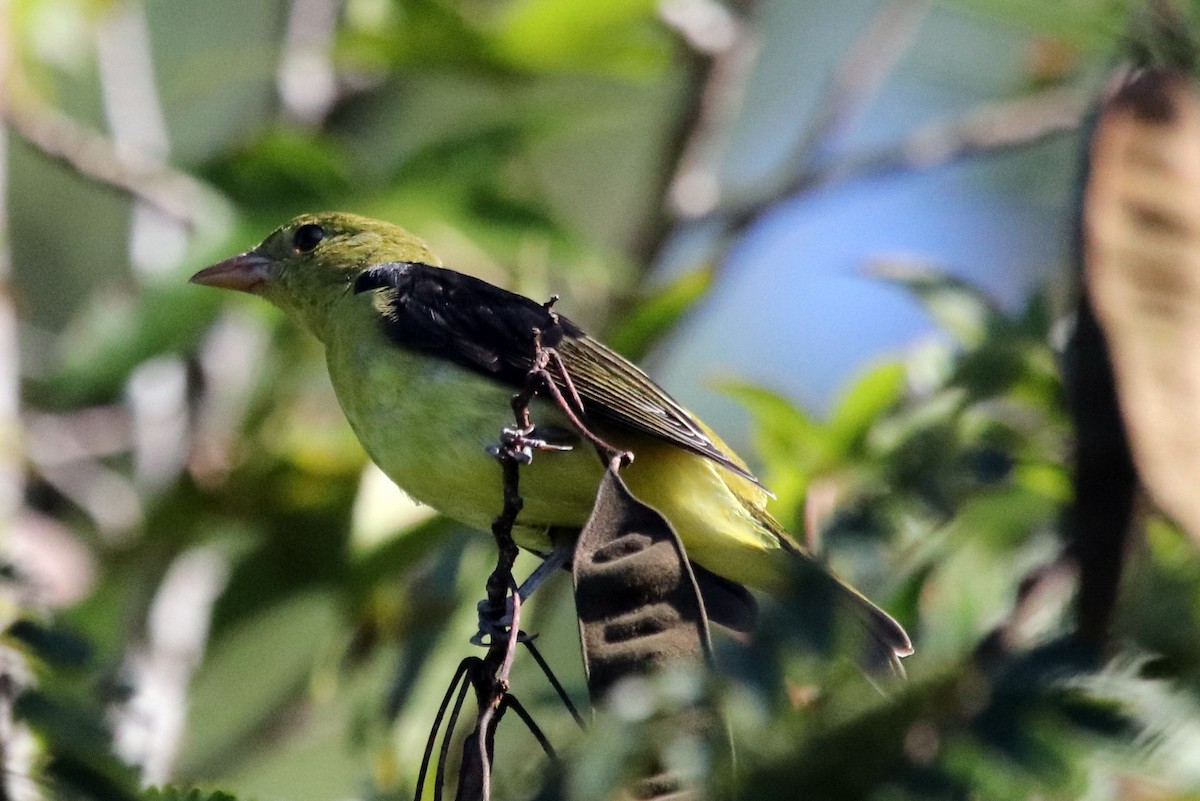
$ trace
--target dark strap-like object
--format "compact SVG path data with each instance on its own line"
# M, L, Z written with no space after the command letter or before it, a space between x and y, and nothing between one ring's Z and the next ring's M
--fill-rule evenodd
M585 670L593 707L602 706L624 677L648 674L672 662L712 660L712 650L708 621L697 582L677 533L660 513L635 498L611 466L601 483L593 511L577 542L572 567ZM656 763L649 773L628 788L629 797L643 801L687 801L698 797L698 791ZM669 721L657 720L667 731L708 740L724 734L714 710L699 705L674 714Z

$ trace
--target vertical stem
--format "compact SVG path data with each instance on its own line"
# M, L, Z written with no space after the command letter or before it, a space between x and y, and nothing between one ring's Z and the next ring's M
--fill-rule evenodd
M16 315L11 294L11 254L7 202L7 128L0 122L0 531L7 530L22 505L23 483L20 407L19 365ZM9 0L0 0L0 109L7 105L8 93L15 70L14 60L16 51L15 30L10 28L13 13Z
M335 40L339 0L291 0L281 58L277 72L276 83L282 106L288 116L301 123L316 125L322 121L337 99L337 81L332 56Z
M98 63L105 115L118 160L127 167L132 160L149 157L165 164L169 147L168 133L156 86L147 20L142 0L126 0L114 5L98 27L96 38ZM144 274L160 273L176 267L184 256L188 232L184 223L142 199L134 199L130 234L130 256L135 269Z
M0 553L8 554L8 538L23 504L23 448L21 439L19 367L16 316L10 288L11 272L10 228L8 222L8 155L7 126L0 116ZM0 801L40 798L40 794L31 779L33 747L19 748L18 743L31 737L27 729L14 720L13 705L21 686L25 659L15 650L0 647ZM7 107L14 74L17 49L16 34L12 25L14 10L10 0L0 0L0 109ZM0 593L8 597L0 598L0 627L7 628L14 617L23 612L23 599L16 597L14 582L6 581L0 587Z

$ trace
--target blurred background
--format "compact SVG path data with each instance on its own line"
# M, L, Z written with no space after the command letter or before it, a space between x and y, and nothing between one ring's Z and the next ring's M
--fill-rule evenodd
M838 4L778 0L155 0L0 0L0 462L0 517L8 556L0 743L12 798L132 798L140 785L206 786L260 801L411 798L426 733L473 625L493 545L413 505L368 464L332 397L318 345L261 302L186 284L192 271L253 245L295 213L337 208L392 220L425 238L448 266L538 298L561 294L558 309L635 359L742 452L777 494L776 515L908 627L918 645L906 690L879 695L847 663L813 659L784 635L765 652L737 655L723 696L756 797L790 797L799 785L833 798L1171 798L1200 790L1200 562L1178 530L1152 517L1117 615L1118 657L1068 686L1041 684L1037 658L1013 657L992 675L970 661L1003 627L1007 646L1033 654L1067 630L1071 580L1061 561L1060 517L1071 499L1070 430L1056 353L1071 295L1084 120L1126 47L1142 4L1112 0L847 0ZM569 798L606 798L629 742L579 733L536 670L519 663L514 684L553 740L582 754L557 788ZM573 696L585 699L571 599L565 579L534 602L532 630ZM501 731L498 783L505 797L532 797L547 767L525 731Z

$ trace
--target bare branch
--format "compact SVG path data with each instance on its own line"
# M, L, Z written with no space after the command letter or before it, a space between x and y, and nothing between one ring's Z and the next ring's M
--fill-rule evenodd
M703 67L693 69L695 80L689 96L689 107L681 117L676 136L674 170L666 189L665 208L675 217L699 216L715 208L719 198L717 176L719 157L732 122L740 109L748 77L758 54L757 38L749 25L730 14L723 26L727 31L720 37L721 47L711 47L698 58L708 57ZM665 22L675 28L692 44L697 38L695 16L701 12L695 8L714 5L707 0L687 0L686 2L664 3L662 13Z
M901 58L909 49L933 5L929 0L888 0L879 10L833 70L823 93L816 105L816 115L797 144L788 162L796 171L811 170L823 153L836 147L836 140L842 137L876 96Z
M975 155L1029 145L1050 138L1072 132L1078 128L1090 102L1090 94L1074 88L1058 87L1014 100L982 105L957 117L930 123L899 142L876 151L852 156L835 163L825 170L815 171L808 177L811 183L824 183L907 169L925 169Z
M308 125L317 125L326 117L338 98L338 85L332 57L335 41L339 0L291 0L280 63L277 70L276 85L284 111L292 119Z
M933 4L927 0L888 0L833 70L823 93L815 107L817 112L807 130L801 135L787 162L787 172L796 176L809 173L820 155L833 146L872 100L909 47ZM717 175L720 141L741 101L749 69L757 56L757 46L743 28L715 64L704 93L703 113L697 118L692 136L681 158L670 192L671 208L678 219L695 219L719 213L721 205ZM764 205L769 198L757 198L747 202L754 206ZM775 192L766 193L772 198L782 196Z
M930 123L897 142L874 151L851 155L827 165L802 172L771 195L713 213L709 218L725 220L727 237L734 237L765 211L785 199L824 185L907 170L926 169L974 156L1026 146L1072 132L1078 128L1088 107L1089 95L1081 90L1059 87L1011 101L984 104L959 116Z
M215 192L189 175L174 169L161 160L142 153L120 153L112 140L25 92L19 96L15 92L0 96L0 120L44 155L62 163L91 180L129 195L152 206L188 227L193 232L223 230L230 215L226 202Z

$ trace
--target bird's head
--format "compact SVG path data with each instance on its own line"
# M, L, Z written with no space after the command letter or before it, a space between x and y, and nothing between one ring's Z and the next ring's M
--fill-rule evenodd
M351 290L358 275L375 265L396 260L441 265L438 260L421 240L396 225L349 213L328 212L298 216L274 231L255 248L201 270L190 279L193 283L230 289L260 295L302 323L320 338L333 305Z

